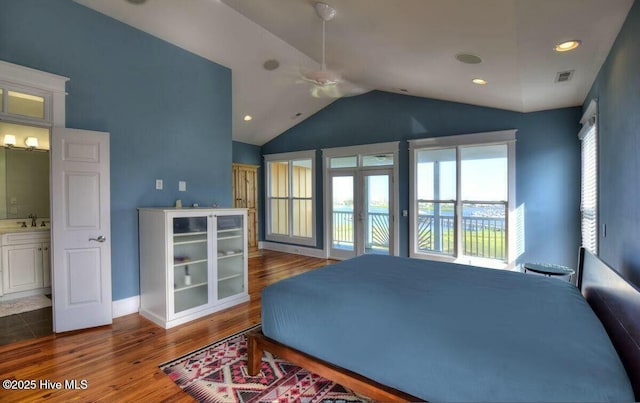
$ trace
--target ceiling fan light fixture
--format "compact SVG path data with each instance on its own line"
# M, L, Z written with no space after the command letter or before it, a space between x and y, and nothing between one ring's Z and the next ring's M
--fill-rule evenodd
M340 79L339 75L332 71L328 70L317 70L319 71L314 71L304 74L303 78L307 81L315 85L323 87L333 86L339 83Z
M329 21L333 19L335 17L336 13L336 9L329 5L325 3L321 2L316 2L315 5L315 9L317 14L321 19L325 21Z

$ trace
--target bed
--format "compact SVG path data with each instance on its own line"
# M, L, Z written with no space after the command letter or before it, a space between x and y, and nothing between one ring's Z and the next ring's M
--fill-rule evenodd
M453 264L385 256L362 256L283 280L264 289L262 295L262 330L249 335L249 366L252 373L258 372L263 349L271 352L377 400L508 401L633 401L638 382L638 334L627 330L638 327L638 291L595 257L582 251L578 274L584 297L575 286L556 279Z

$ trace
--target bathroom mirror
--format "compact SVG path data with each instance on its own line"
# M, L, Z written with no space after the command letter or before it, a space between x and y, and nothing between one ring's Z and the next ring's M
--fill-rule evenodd
M0 219L8 219L20 221L26 221L29 226L29 215L34 214L39 218L48 218L50 214L49 209L50 198L49 185L49 129L0 122L0 142L4 141L6 133L17 138L15 145L0 147ZM27 137L39 137L38 148L31 148L24 144Z

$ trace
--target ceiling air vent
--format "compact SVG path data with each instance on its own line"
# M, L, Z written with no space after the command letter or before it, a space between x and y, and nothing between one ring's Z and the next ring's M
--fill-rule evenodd
M571 80L574 74L574 70L570 70L568 71L558 72L555 81L556 82L560 83L561 82L567 82Z

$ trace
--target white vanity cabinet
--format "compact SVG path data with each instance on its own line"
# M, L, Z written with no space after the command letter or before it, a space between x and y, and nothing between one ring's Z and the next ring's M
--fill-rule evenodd
M140 314L165 328L169 328L249 300L247 284L248 280L247 231L247 209L181 209L139 208L140 281Z
M50 266L49 257L50 233L46 231L26 231L2 234L0 241L2 253L2 293L7 294L35 290L50 286Z

